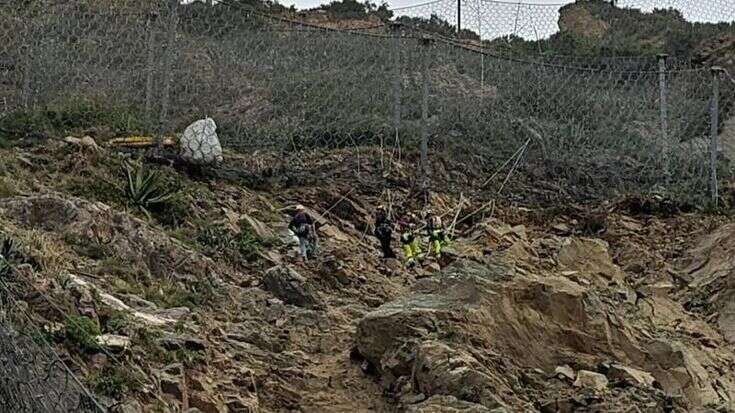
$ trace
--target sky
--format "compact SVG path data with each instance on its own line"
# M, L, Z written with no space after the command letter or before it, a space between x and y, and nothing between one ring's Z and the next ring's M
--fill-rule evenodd
M306 9L315 7L321 4L327 4L331 0L280 0L279 3L285 6L295 5L298 9ZM390 0L386 2L391 8L404 7L425 2L421 0ZM551 4L570 3L575 2L572 0L537 0L532 3L543 4ZM381 1L375 1L375 3L381 3Z

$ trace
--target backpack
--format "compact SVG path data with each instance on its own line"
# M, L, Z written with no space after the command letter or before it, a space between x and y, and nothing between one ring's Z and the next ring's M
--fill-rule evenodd
M295 234L300 237L306 237L309 235L310 231L310 225L306 224L299 224L295 229Z
M380 225L375 229L375 234L379 239L383 239L390 238L392 234L392 230L390 226L386 223L384 223Z
M440 229L442 226L442 222L440 217L438 216L432 216L429 223L432 229Z

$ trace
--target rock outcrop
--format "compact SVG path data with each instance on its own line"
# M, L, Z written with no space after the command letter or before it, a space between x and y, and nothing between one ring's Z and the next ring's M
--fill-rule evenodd
M161 232L153 229L144 222L124 212L118 211L107 205L50 193L41 195L0 199L0 216L15 222L29 229L40 229L61 234L70 242L85 253L106 254L118 257L133 268L146 269L153 277L172 277L179 280L210 280L215 281L219 278L211 259L186 247L181 243ZM168 270L175 267L173 274Z
M715 320L721 332L728 341L735 344L735 269L732 262L735 251L735 224L728 224L705 236L701 239L696 247L690 250L683 264L683 271L690 280L687 306L691 308L705 311L716 316Z
M270 269L266 272L263 281L263 286L265 290L270 292L285 303L301 307L311 308L320 307L322 304L307 279L288 267L278 266Z
M434 397L448 397L488 409L506 408L516 411L529 403L542 402L526 399L534 390L543 393L549 390L548 383L533 378L528 371L542 371L550 377L558 376L558 367L570 362L579 368L574 382L562 376L556 383L563 389L547 397L558 397L559 393L595 392L597 398L615 404L613 398L628 398L610 390L609 380L662 403L665 395L686 395L685 405L694 408L721 403L735 395L731 378L724 378L717 374L718 356L704 352L685 343L686 338L658 337L642 334L644 322L631 314L634 310L626 295L618 293L624 280L617 275L623 272L611 262L604 244L583 244L602 255L583 269L589 273L604 274L617 282L608 288L593 284L586 286L553 274L514 274L512 267L499 262L478 263L469 261L459 261L432 277L420 280L414 285L412 294L384 305L366 315L359 323L356 335L357 351L374 366L385 387L398 391L408 377L413 394L423 394L429 400L411 408L431 410ZM526 383L527 389L522 393L517 391L517 383ZM598 368L613 360L612 368ZM679 317L687 317L680 307ZM658 382L663 392L653 387Z

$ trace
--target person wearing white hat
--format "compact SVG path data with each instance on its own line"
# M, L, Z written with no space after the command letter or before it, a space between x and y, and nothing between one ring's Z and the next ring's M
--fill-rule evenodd
M310 215L306 211L305 207L299 204L295 207L296 211L288 227L297 237L299 241L299 248L301 257L306 261L313 253L313 249L310 241L315 237L314 230L314 221Z

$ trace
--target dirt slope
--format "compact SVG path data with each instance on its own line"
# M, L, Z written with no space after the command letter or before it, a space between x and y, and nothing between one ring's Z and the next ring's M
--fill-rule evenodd
M692 214L653 215L624 203L555 211L501 206L490 208L462 222L440 272L430 259L420 270L404 271L397 262L381 262L370 234L370 213L379 202L396 205L411 197L410 159L388 165L375 151L302 154L275 170L269 154L244 157L229 154L227 165L214 175L198 176L164 167L158 169L186 190L179 207L149 217L121 200L121 156L106 150L100 153L48 141L42 145L0 151L0 233L16 241L29 264L19 264L11 280L39 319L38 327L69 324L69 315L88 318L104 333L131 339L129 346L111 358L96 348L82 348L62 331L50 338L106 403L119 411L179 411L194 407L204 412L273 411L335 412L562 411L733 411L733 350L713 313L695 311L679 265L705 226L719 227L722 218ZM298 263L294 241L286 228L290 211L296 201L308 205L321 220L322 253L318 261ZM460 197L437 175L434 208L452 218ZM460 210L463 217L486 202L478 196ZM712 301L723 305L720 320L727 320L727 298ZM718 268L697 265L703 278ZM120 368L138 373L122 375Z

